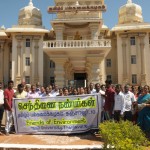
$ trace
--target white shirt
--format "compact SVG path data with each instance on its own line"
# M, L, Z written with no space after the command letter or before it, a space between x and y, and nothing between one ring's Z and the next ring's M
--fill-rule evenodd
M125 101L125 111L132 111L132 103L136 101L136 99L133 93L129 91L126 93L124 93Z
M30 92L27 94L27 98L39 98L39 94L37 92L33 93L34 92Z
M105 98L101 95L105 95L105 91L100 90L99 92L101 96L100 95L101 101L101 105L103 110L103 107L105 103ZM93 94L97 93L95 89L95 93L94 91Z
M41 97L46 97L46 93L44 92L45 93L38 92L40 98Z
M50 97L55 97L59 95L59 91L52 90L50 94L53 95Z
M16 89L12 89L14 90L14 94L15 93L18 91Z
M4 91L0 89L0 104L4 104Z
M125 101L124 94L121 92L118 93L120 94L115 93L114 100L114 111L117 110L121 110L121 114L123 114L125 107Z
M96 89L93 88L90 92L90 94L92 94L96 93Z

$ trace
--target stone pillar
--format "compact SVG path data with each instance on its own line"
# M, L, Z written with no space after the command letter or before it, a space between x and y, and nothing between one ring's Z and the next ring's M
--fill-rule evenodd
M68 81L71 80L75 80L73 78L73 74L74 70L73 72L73 67L70 61L67 61L65 64L65 82L66 84L64 85L68 86Z
M35 49L34 53L35 51L34 56L35 56L34 59L35 57L34 62L35 60L34 65L34 83L40 82L39 81L39 68L38 70L39 64L39 58L38 60L39 56L39 42L40 36L35 36L34 39L34 44L35 42L34 51Z
M127 56L126 47L127 47L126 43L127 37L122 37L122 51L123 65L123 84L127 84L128 83L128 79L127 68Z
M0 41L0 82L3 82L4 78L4 41Z
M99 30L99 25L100 27L99 23L90 23L89 28L90 26L91 35L91 39L94 40L98 40Z
M12 43L10 43L12 42L8 43L8 48L7 46L8 50L8 55L9 53L8 60L8 64L9 64L7 68L4 67L4 73L8 71L8 76L3 78L5 79L4 80L5 84L9 82L8 81L12 79ZM6 59L6 56L5 57ZM5 63L5 62L4 61L4 63ZM5 72L5 70L6 70L6 71Z
M65 86L65 68L64 70L65 66L64 66L67 60L67 58L51 58L51 61L52 59L55 63L55 72L54 70L55 78L55 84L57 84L60 88L61 86L61 88Z
M146 76L145 63L145 43L144 42L145 34L141 34L139 35L140 41L140 45L141 59L141 85L146 85Z
M90 85L88 84L92 82L92 80L91 67L92 67L90 62L89 61L86 63L86 67L87 79L87 85Z
M54 28L56 35L56 40L63 40L63 34L64 28L64 24L59 23L61 24L56 24L54 27Z
M23 40L22 41L23 43L21 51L21 71L22 81L25 82L25 77L26 73L25 69L26 65L26 59L25 61L26 57L26 36L23 36Z
M87 66L86 64L87 68L88 80L88 85L91 81L92 82L95 84L96 83L100 83L101 77L100 71L101 59L98 57L87 57Z
M34 56L33 43L33 38L31 38L30 41L30 63L31 61L30 68L30 81L32 85L34 82L34 62L33 64L34 60Z
M21 58L21 50L22 46L21 48L22 37L20 36L16 36L17 42L17 52L16 56L17 54L16 67L16 85L20 84L22 82L21 79L21 61L23 61Z

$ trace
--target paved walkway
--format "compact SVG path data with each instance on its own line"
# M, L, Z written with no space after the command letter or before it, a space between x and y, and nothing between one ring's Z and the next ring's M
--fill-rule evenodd
M71 150L82 149L86 150L91 149L101 149L102 147L102 143L99 136L96 136L89 133L83 133L85 134L75 135L35 135L20 135L0 136L0 150L22 150L22 149L25 150L31 149L30 150L34 149L34 150L38 149L45 150L52 150L50 149L57 150L55 149L59 150L63 149L64 150L68 149Z
M102 148L102 143L101 139L99 135L95 135L89 132L81 134L65 135L20 135L10 134L10 136L3 135L1 136L0 134L0 150L29 150L27 149L33 150L37 150L37 148L41 150L53 150L51 149L58 150L63 150L67 149L71 150L82 149L86 150L91 149L97 150ZM6 117L3 117L3 125L4 123L4 118ZM3 133L4 131L4 124L3 126Z
M0 150L29 150L27 149L34 150L38 149L45 150L52 150L50 149L57 150L55 149L59 150L63 149L63 150L67 149L71 150L82 149L86 150L91 149L101 149L103 144L99 135L98 134L96 135L89 132L86 133L69 135L20 135L10 134L10 136L2 135L0 137Z

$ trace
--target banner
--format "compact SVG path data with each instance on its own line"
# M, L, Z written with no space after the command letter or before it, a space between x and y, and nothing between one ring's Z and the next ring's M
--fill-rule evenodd
M99 125L101 117L101 102L99 93L94 95L82 95L78 96L56 97L50 97L31 99L14 99L13 102L13 113L14 117L15 129L17 134L59 134L80 133L85 132L91 129L97 129Z

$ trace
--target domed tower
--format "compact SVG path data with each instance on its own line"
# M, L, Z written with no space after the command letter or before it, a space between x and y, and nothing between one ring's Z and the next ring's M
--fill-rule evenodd
M126 4L120 8L119 13L119 20L118 24L134 23L139 23L143 22L142 10L141 6L138 5L132 2L132 0L128 0L127 3L128 4Z
M33 6L32 0L30 0L29 5L21 9L19 13L18 21L18 25L29 25L42 26L42 16L41 11L37 8Z
M18 23L17 25L7 29L6 32L12 39L12 67L11 73L12 77L11 77L14 82L15 86L22 82L34 84L40 82L40 84L43 84L43 38L45 34L50 32L42 27L42 15L39 9L33 6L32 0L30 0L28 6L26 6L19 11Z
M118 73L118 83L120 83L124 85L126 84L137 85L146 85L150 83L149 77L150 75L150 68L147 62L148 62L149 58L150 58L149 47L149 36L150 24L143 21L142 10L141 6L138 5L132 2L132 0L127 0L127 3L121 7L120 6L119 13L119 17L118 24L114 27L113 27L111 31L112 39L112 51L116 51L117 55L116 61Z

